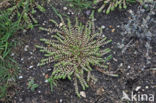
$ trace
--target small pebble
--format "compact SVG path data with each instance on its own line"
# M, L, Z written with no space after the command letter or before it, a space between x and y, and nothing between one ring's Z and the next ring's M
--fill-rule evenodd
M100 27L103 29L105 29L105 26L103 25Z
M21 103L23 99L21 98L19 100Z
M48 83L48 80L45 80L45 83Z
M146 89L150 88L148 87L150 86L145 86Z
M60 23L59 25L60 27L63 26L63 23Z
M23 77L24 76L19 76L19 79L22 79Z
M83 91L81 91L80 94L82 97L86 98L86 93Z
M134 53L135 55L139 53L137 52L136 50Z
M21 61L25 60L23 59L25 58L21 58Z
M127 11L130 13L131 15L133 12L131 9Z
M72 16L74 13L75 12L71 12Z
M135 90L137 91L142 88L140 87L142 86L138 86L138 88L137 86Z
M62 101L64 100L60 99L60 103L64 102Z
M32 69L33 67L34 66L30 66L29 69Z
M43 26L45 26L45 23L42 23Z
M114 50L113 54L117 54L116 53Z
M69 15L72 13L68 12L66 13Z
M104 89L102 88L98 88L96 92L96 95L102 95L104 93Z
M67 10L67 7L63 7L63 10Z
M115 58L112 59L117 62L118 60Z
M28 51L28 49L29 45L26 45L24 49L24 51Z
M11 56L14 56L16 54L12 53L11 52Z
M112 33L115 32L115 29L112 29L111 33L112 31Z
M128 66L128 70L129 69L132 67Z
M38 63L37 66L40 66L40 63Z
M32 55L34 53L30 52L28 52Z
M48 71L51 71L51 69L48 69Z
M102 35L102 37L105 37L105 35Z
M41 91L38 91L38 93L41 93Z
M122 67L123 65L123 63L120 63L119 67Z

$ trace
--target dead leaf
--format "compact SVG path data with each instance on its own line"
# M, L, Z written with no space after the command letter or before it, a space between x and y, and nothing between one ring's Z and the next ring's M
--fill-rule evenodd
M102 88L98 88L96 92L96 95L102 95L104 93L104 89L101 87Z
M109 28L113 28L110 24Z
M115 30L116 29L112 29L112 34Z

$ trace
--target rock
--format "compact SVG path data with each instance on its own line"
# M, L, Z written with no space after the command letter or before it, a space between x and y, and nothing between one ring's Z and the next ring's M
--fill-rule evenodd
M103 88L99 88L98 90L97 88L96 95L102 95L104 93L104 89Z
M103 29L105 29L105 26L103 25L100 27Z
M130 12L128 13L133 14L133 11L131 9L127 11Z
M83 91L81 91L80 94L82 97L86 98L86 93Z
M24 76L19 76L19 79L22 79L23 77Z
M52 70L53 69L48 69L48 72Z
M26 45L24 49L24 51L28 51L29 45Z
M45 23L42 23L43 26L45 26Z
M16 54L12 53L11 52L11 56L14 56Z
M62 101L64 100L60 99L60 103L64 102Z
M48 83L48 80L46 78L45 83Z
M122 67L123 65L123 63L120 63L119 67Z
M135 91L139 91L137 90L141 89L141 86L137 86L135 90Z
M111 31L112 33L115 32L115 29L112 29Z
M30 66L29 69L32 69L33 67L34 66Z
M41 91L38 91L38 93L41 93Z
M21 61L25 60L23 59L25 58L21 58Z
M102 35L102 37L105 37L105 35Z
M69 15L72 13L68 12L66 13Z
M67 10L67 7L63 7L63 10Z
M137 55L139 53L136 51L134 51L134 54Z
M63 26L63 23L60 23L59 25L60 27Z
M32 55L34 53L32 52L28 52Z
M116 62L119 61L115 58L112 59Z
M150 88L148 87L150 86L145 86L146 89Z
M71 12L72 16L74 13L75 12Z
M40 66L40 63L38 63L37 66Z
M21 98L19 98L19 101L22 102L24 100Z

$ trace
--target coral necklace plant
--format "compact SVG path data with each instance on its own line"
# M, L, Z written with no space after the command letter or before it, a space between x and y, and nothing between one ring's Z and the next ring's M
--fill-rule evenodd
M110 42L111 42L111 40L107 40L106 41L107 37L102 37L102 29L99 30L99 32L95 30L94 22L92 21L95 17L91 16L92 19L87 22L85 26L78 22L77 18L76 21L75 25L72 25L71 20L70 22L69 18L66 25L61 15L59 15L61 22L60 24L56 23L54 20L50 20L57 26L57 29L52 29L40 28L40 29L48 31L51 35L51 39L41 39L41 41L45 43L47 45L46 47L42 46L37 46L35 47L40 48L40 51L45 53L45 59L42 59L40 65L44 65L49 63L53 63L53 71L51 76L49 79L49 81L51 85L51 88L55 83L56 85L55 81L59 79L63 79L68 78L68 79L73 81L74 82L75 90L77 95L80 96L78 88L78 80L84 91L88 86L88 81L92 80L96 80L92 74L91 75L92 68L93 70L95 65L102 68L106 68L105 62L109 59L110 59L111 56L105 57L104 56L112 50L108 48L103 49L106 44Z

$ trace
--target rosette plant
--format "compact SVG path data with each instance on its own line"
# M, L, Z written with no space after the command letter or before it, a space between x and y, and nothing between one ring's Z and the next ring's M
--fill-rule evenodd
M111 58L111 55L105 55L111 51L109 48L105 48L104 46L109 43L111 42L111 40L107 40L107 36L102 36L102 28L98 31L99 30L95 30L94 21L93 23L94 18L92 13L91 19L84 26L83 24L78 22L78 19L76 19L76 23L73 26L69 18L67 21L67 25L64 21L61 15L59 15L60 19L61 19L61 23L59 25L56 21L52 20L51 21L56 25L57 29L53 29L39 28L42 30L48 31L51 37L51 38L47 39L43 38L40 40L45 43L48 46L37 46L35 47L40 48L40 51L44 53L46 58L42 59L39 65L41 66L47 64L52 63L53 65L53 71L51 76L49 79L49 81L51 85L51 87L56 84L55 81L59 79L63 79L68 78L68 79L73 81L74 82L75 90L77 95L80 96L78 88L78 84L79 82L82 87L84 91L88 87L88 82L91 80L96 80L96 79L91 73L92 69L94 69L96 65L97 66L101 68L108 68L105 64L107 60Z

